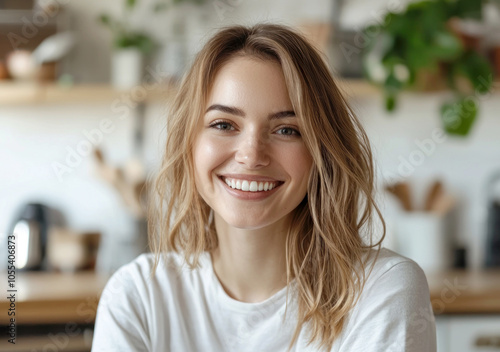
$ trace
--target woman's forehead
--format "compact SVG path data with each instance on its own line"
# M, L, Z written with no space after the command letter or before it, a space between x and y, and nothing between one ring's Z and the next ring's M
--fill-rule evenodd
M213 104L227 104L238 105L241 109L248 108L257 109L258 107L270 109L285 108L289 109L292 107L284 75L280 65L274 61L268 60L264 60L246 56L241 57L239 56L229 60L218 70L208 93L206 108Z

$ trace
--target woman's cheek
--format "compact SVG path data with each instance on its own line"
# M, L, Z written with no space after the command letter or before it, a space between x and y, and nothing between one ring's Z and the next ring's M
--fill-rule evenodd
M203 173L207 174L211 173L214 169L221 165L228 157L230 152L231 144L227 141L222 140L220 137L207 135L201 135L196 147L196 154L195 161L203 170L198 169Z

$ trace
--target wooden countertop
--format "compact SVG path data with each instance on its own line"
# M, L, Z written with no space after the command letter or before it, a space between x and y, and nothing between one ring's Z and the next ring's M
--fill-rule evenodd
M91 271L74 273L22 272L16 273L14 293L16 299L15 314L16 324L32 324L37 323L44 324L73 322L78 323L94 323L99 297L109 277L105 275L99 275ZM0 324L8 324L11 317L7 314L10 302L7 298L12 292L7 292L12 288L7 288L7 277L1 282L2 296L0 300Z
M459 270L427 274L427 278L431 293L431 302L436 315L443 314L500 314L500 269L489 269L491 270L471 271Z
M94 322L99 297L109 277L105 275L99 275L93 272L80 272L73 274L54 273L18 272L16 276L16 324L45 323L43 324L72 322L79 323L90 323ZM500 314L500 270L496 270L475 272L471 271L450 271L427 275L431 293L431 301L436 314ZM0 302L0 324L8 324L9 318L8 314L9 304L6 282L1 283L3 293Z

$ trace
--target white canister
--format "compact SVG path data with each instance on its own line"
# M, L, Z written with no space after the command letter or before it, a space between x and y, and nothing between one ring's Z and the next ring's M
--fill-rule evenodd
M425 272L434 272L449 269L452 265L453 244L450 238L449 229L445 217L427 212L419 212L404 212L399 215L395 222L395 228L398 252L402 255L407 257L417 262Z
M121 90L127 90L139 85L142 83L143 71L143 56L140 50L132 48L115 50L112 55L111 76L111 82L114 88Z

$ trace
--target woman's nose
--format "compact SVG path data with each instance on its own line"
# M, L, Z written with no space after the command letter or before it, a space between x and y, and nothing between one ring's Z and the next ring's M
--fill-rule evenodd
M269 151L269 147L265 137L256 133L249 133L246 135L241 137L240 143L238 144L236 153L235 155L235 159L238 163L246 165L246 167L250 169L263 167L268 165L270 160Z

